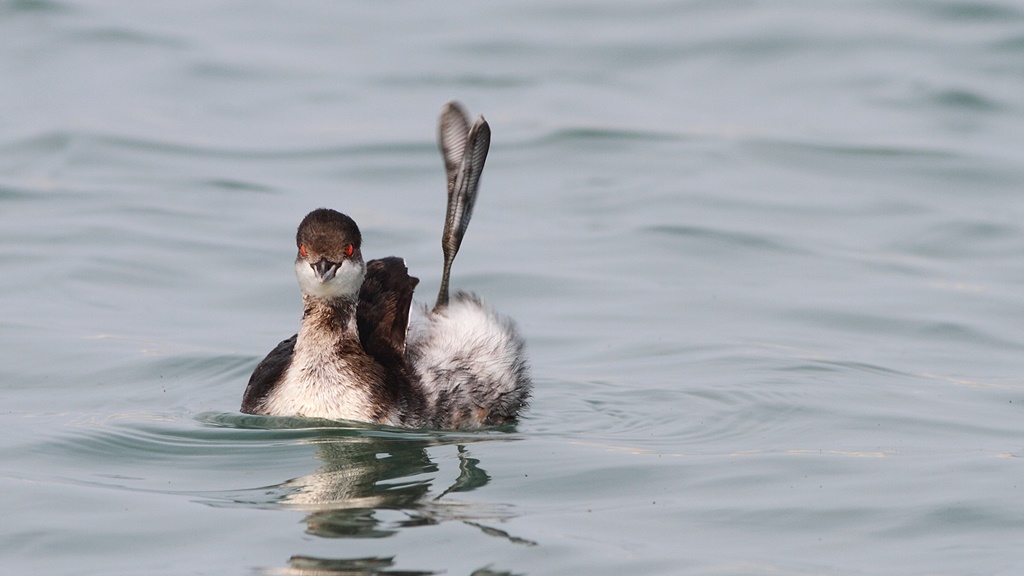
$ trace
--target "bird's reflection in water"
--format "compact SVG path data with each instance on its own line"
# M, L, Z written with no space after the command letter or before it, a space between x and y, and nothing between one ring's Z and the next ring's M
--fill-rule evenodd
M448 488L433 496L431 488L439 468L429 457L426 449L438 442L418 440L386 440L362 437L324 442L317 447L317 458L325 463L314 473L291 480L279 486L283 490L278 503L287 507L310 510L306 520L308 533L324 537L375 538L389 536L402 528L435 524L448 520L478 521L508 517L508 509L478 507L460 503L448 497L452 493L469 491L486 485L491 479L461 443L457 447L460 472Z
M489 536L502 538L515 545L534 546L534 542L514 536L493 526L494 522L513 517L511 506L468 504L452 498L453 494L477 489L489 483L490 478L466 447L472 441L495 440L495 436L465 437L458 438L402 435L384 436L360 434L312 438L306 441L317 444L316 457L324 464L314 472L259 492L268 499L259 505L308 511L304 519L307 533L324 538L385 538L407 528L436 525L446 521L459 521ZM297 556L290 559L288 568L267 572L300 575L371 575L434 574L432 571L395 571L387 569L393 564L393 558L366 558L332 559ZM439 467L429 456L428 449L447 445L456 450L459 464L459 476L436 488L432 485L438 480ZM482 568L473 574L507 574Z
M389 570L394 564L394 557L374 557L343 559L329 559L304 556L294 556L289 561L289 567L282 569L265 571L261 573L269 575L294 576L426 576L445 573L442 571ZM513 572L501 571L496 571L490 568L482 568L472 572L470 576L513 576Z

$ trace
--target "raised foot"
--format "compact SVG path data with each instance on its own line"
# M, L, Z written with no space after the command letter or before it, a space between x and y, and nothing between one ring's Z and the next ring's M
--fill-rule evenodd
M444 266L440 289L434 311L442 309L449 304L449 282L451 265L458 251L470 220L475 203L481 175L489 148L490 140L490 129L485 119L479 115L470 126L466 111L459 102L452 101L445 105L439 118L439 143L446 169L448 196L446 218L442 239L442 247L444 255Z

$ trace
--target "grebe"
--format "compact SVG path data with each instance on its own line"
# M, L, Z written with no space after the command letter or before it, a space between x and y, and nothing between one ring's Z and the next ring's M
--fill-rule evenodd
M363 263L360 231L351 217L323 207L307 214L297 229L295 270L303 296L304 309L299 332L281 343L255 368L243 397L241 409L243 413L362 421L396 426L462 429L513 424L527 404L531 389L524 343L512 321L497 314L474 294L459 292L449 299L449 273L470 219L490 141L490 127L481 115L471 125L462 105L450 101L442 111L439 124L439 142L447 174L448 194L447 213L442 239L444 262L440 290L433 309L413 305L412 296L419 279L409 276L404 260L393 256Z

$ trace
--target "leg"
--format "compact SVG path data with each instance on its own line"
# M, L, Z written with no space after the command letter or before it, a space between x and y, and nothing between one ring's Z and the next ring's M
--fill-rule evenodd
M449 299L449 282L451 265L458 251L468 225L476 199L480 178L489 148L490 138L490 127L481 115L467 130L468 120L464 110L456 103L452 102L445 106L440 119L439 139L448 177L448 200L445 226L442 238L444 261L442 280L434 312L447 306Z

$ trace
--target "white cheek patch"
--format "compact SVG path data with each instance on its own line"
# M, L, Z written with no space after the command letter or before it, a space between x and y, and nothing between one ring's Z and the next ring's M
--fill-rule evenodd
M361 288L366 272L365 264L361 261L345 260L333 279L327 283L334 285L339 294L357 296Z
M310 265L304 260L300 258L295 261L296 276L302 293L309 296L327 299L335 299L343 297L355 298L358 294L365 276L365 264L360 261L345 260L333 278L323 283L319 281Z

